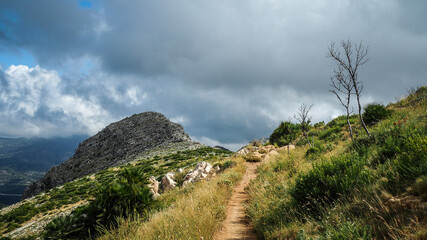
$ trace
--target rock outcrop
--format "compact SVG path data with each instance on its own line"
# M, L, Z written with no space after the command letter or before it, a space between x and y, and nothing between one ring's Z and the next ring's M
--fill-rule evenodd
M162 179L162 186L163 190L167 190L170 189L175 188L176 184L177 184L174 180L174 174L170 172L166 174Z
M211 174L212 166L212 165L206 162L202 161L198 163L197 164L193 170L189 171L185 177L184 178L183 186L185 186L189 184L190 183L196 182L207 177L210 172Z
M71 181L78 178L97 172L101 170L133 160L137 155L163 145L179 142L191 142L190 138L181 125L169 121L166 117L159 113L151 112L140 113L111 124L95 135L80 143L73 156L63 163L50 169L42 178L28 187L23 194L23 199L33 196L43 191Z
M149 182L148 189L149 187L151 194L152 192L153 199L156 199L159 195L160 197L159 190L159 183L154 176L152 176L149 178Z

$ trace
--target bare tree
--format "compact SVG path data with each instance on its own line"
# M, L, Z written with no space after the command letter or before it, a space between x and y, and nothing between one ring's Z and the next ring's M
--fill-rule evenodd
M294 118L300 123L302 132L303 132L303 135L306 139L310 147L312 147L312 145L309 140L308 138L308 134L311 120L312 116L309 116L309 112L313 105L313 104L308 107L308 106L303 103L299 106L297 115L294 115Z
M341 41L341 46L344 52L343 56L341 56L341 52L339 48L340 47L336 47L334 42L332 42L327 56L335 60L338 66L342 68L346 72L345 76L349 78L352 82L358 105L358 112L360 121L366 133L370 136L370 133L363 120L362 113L362 108L360 102L360 98L363 88L363 83L358 80L358 71L359 67L363 65L368 61L367 54L369 48L362 45L361 41L357 46L348 40L346 41Z
M333 89L330 90L330 92L334 93L339 100L340 102L346 109L347 122L351 139L352 141L353 139L353 133L351 125L349 118L350 118L350 111L349 111L351 95L353 94L352 92L354 87L352 82L348 75L344 75L343 71L345 70L340 66L339 65L338 70L334 70L334 76L331 77L331 83L330 85ZM344 94L345 95L345 99L341 98L340 94Z

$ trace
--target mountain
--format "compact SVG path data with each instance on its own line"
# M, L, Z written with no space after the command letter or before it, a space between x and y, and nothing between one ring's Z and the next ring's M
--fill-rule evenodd
M169 121L166 117L159 113L153 112L140 113L111 124L95 135L89 138L81 143L72 157L63 163L50 169L42 178L28 187L24 192L23 197L24 199L38 194L43 191L71 181L80 177L94 173L112 166L116 166L135 159L136 156L160 146L165 146L171 143L182 142L187 142L192 143L190 138L181 125Z
M100 220L106 224L110 224L112 219L126 213L121 210L130 209L135 202L142 210L154 203L155 196L162 195L173 185L179 188L183 187L185 181L189 183L202 180L236 164L228 159L233 152L209 147L191 140L181 125L169 121L163 114L148 112L131 116L108 126L97 134L82 142L77 149L74 155L65 162L49 170L46 175L27 189L28 195L36 194L13 205L0 209L0 236L16 239L32 236L43 236L49 239L68 239L69 237L57 235L57 228L65 227L67 234L72 233L74 239L82 239L87 237L89 232L95 232ZM151 193L147 186L149 182L158 185L154 187L156 195ZM165 185L165 178L172 175L174 180ZM43 188L47 190L37 194L34 189L39 191ZM236 175L231 173L230 178L236 179ZM145 204L139 201L144 198ZM72 223L67 219L72 217ZM67 221L62 221L65 216Z
M7 205L15 203L19 200L24 189L33 182L41 177L50 168L63 162L71 156L72 156L79 143L88 136L78 136L46 139L44 138L0 138L0 203Z

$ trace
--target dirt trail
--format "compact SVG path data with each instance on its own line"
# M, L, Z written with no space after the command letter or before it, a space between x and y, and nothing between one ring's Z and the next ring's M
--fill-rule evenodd
M237 184L227 205L226 218L223 223L221 230L215 234L214 239L217 240L233 240L244 239L253 240L258 239L251 224L250 223L249 219L246 215L245 208L245 204L249 197L245 189L247 187L251 180L255 179L257 175L257 168L261 163L261 162L255 163L245 162L246 167L246 171L240 183ZM275 150L270 150L268 153L262 156L262 162L267 162L269 161L272 156L279 153Z
M216 240L226 240L249 239L257 239L257 237L253 230L253 228L250 224L249 220L246 215L244 205L248 199L248 195L245 190L248 185L251 179L255 179L257 175L256 170L259 163L253 163L245 162L247 169L244 175L242 180L237 184L229 201L227 207L226 215L226 219L224 220L222 229L218 232L214 238Z

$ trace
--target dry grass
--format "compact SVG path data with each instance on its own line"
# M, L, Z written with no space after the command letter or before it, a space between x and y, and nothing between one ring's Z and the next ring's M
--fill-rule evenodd
M133 219L119 219L119 227L112 230L103 230L104 235L98 239L193 239L210 239L220 226L222 221L225 217L226 204L231 194L234 185L242 176L245 171L242 158L235 158L237 165L214 178L208 181L202 181L195 184L193 189L189 191L177 190L166 193L163 197L165 200L175 196L176 198L173 204L169 207L161 211L151 214L147 222L135 216Z
M290 152L289 156L287 151L281 151L276 155L271 158L271 160L259 166L259 174L256 180L252 181L248 189L249 195L251 200L247 207L247 211L254 224L256 231L268 239L294 239L299 229L301 229L301 224L296 222L289 224L279 223L289 216L281 216L277 208L281 208L290 199L286 192L289 186L293 184L295 179L299 173L304 173L309 171L312 167L312 163L306 161L304 157L308 147L298 147ZM292 215L292 209L288 209L287 214ZM277 225L273 228L268 227L273 225ZM283 227L276 227L278 225L283 225ZM267 218L265 216L272 216Z

